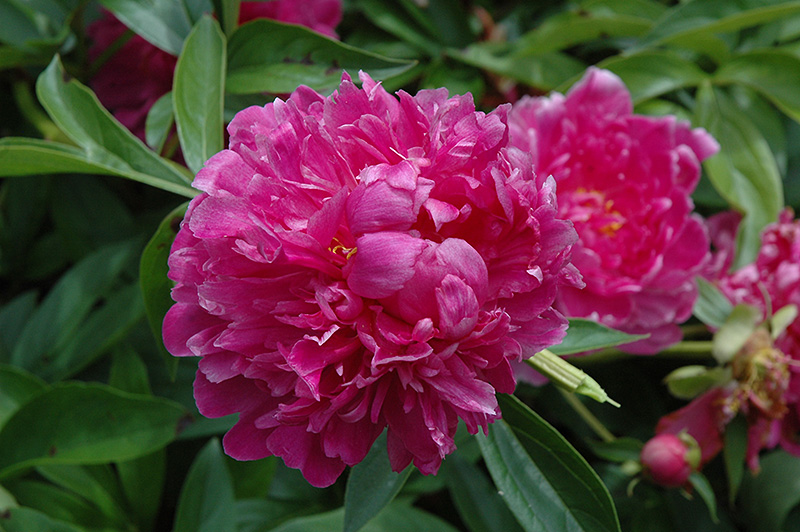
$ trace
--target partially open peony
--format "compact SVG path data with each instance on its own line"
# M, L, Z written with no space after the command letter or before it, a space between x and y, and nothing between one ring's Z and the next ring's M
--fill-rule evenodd
M558 294L557 308L568 316L589 318L632 334L649 333L650 338L621 347L633 353L650 354L681 339L678 324L689 318L697 292L694 277L699 274L708 254L708 238L700 218L692 213L693 205L690 196L700 178L700 162L718 151L718 144L703 129L695 129L671 116L653 117L633 114L631 97L621 79L608 71L592 68L568 93L536 98L526 97L516 103L509 117L512 145L532 153L537 173L553 176L558 184L559 216L573 220L580 239L574 250L573 261L585 279L586 289L567 288Z
M125 36L128 28L110 12L104 10L100 18L87 28L87 34L93 41L88 53L93 62L102 58L103 62L89 83L101 102L120 122L141 139L145 140L145 125L148 112L158 99L171 90L177 57L158 48L138 35ZM241 1L239 21L240 25L262 17L287 23L303 25L313 30L331 37L336 37L335 28L342 18L342 0L273 0L268 2L260 1ZM105 54L119 43L121 47L105 58Z
M515 383L510 363L561 341L567 322L552 306L559 284L580 285L579 275L569 263L570 248L577 238L571 224L557 218L554 179L534 174L529 155L508 147L507 106L486 114L476 111L470 95L449 97L445 89L393 96L364 74L360 89L345 75L338 91L328 98L302 86L286 100L241 111L229 125L230 147L210 159L193 184L204 192L192 201L171 251L169 262L175 303L164 320L164 340L175 356L201 356L194 392L200 412L211 418L239 412L239 421L224 437L225 450L236 459L256 459L275 454L317 486L331 485L345 468L362 460L379 434L388 426L388 453L394 471L413 463L425 474L436 473L444 456L454 450L454 436L459 418L473 434L500 416L495 393L512 393Z

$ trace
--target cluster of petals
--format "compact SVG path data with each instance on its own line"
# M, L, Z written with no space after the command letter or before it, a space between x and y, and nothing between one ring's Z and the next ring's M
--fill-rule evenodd
M89 25L86 32L93 41L88 53L92 61L103 61L90 83L99 100L118 120L138 137L144 141L146 117L153 104L171 89L177 57L158 48L138 35L126 36L128 28L110 12L104 10L98 20ZM268 18L282 22L302 25L331 37L337 37L334 29L342 17L342 0L273 0L269 1L245 1L240 4L239 24L262 18ZM120 43L124 43L107 58L107 51Z
M779 446L800 457L800 318L795 320L773 341L765 327L758 328L731 363L732 377L730 383L712 388L678 411L661 419L657 432L677 432L685 429L700 443L705 463L721 450L726 426L739 414L747 421L747 463L751 469L757 470L759 452ZM734 256L735 236L740 217L737 213L727 212L714 216L709 221L712 242L716 248L713 265L705 274L733 304L746 304L761 310L764 321L786 305L800 306L800 221L794 220L792 210L786 209L781 213L778 221L766 227L762 233L762 245L755 261L734 271L729 271Z
M511 144L533 154L536 172L554 176L557 183L560 215L574 222L580 241L574 248L573 261L583 276L586 286L583 290L568 288L559 293L557 306L566 316L590 318L603 324L633 334L650 334L649 338L622 347L632 353L651 354L681 339L679 324L689 318L698 291L694 279L708 259L708 237L700 217L693 213L692 193L700 179L700 163L718 150L718 143L703 129L693 129L673 116L653 117L634 114L631 97L623 82L615 74L594 67L565 95L555 93L548 97L526 97L515 103L509 117Z
M552 307L559 285L581 285L580 277L568 259L577 236L570 222L558 218L554 179L534 173L529 155L508 146L507 105L486 114L476 111L470 95L448 97L446 89L392 95L363 73L361 89L347 75L330 98L301 86L289 98L240 112L229 125L230 147L211 158L193 182L203 193L192 200L168 258L175 302L163 326L166 347L176 356L201 356L194 389L199 411L209 418L239 413L239 420L222 441L227 453L238 460L277 455L317 487L332 484L347 465L359 463L385 428L391 467L399 472L411 462L424 474L436 473L444 457L455 449L454 435L460 419L473 434L500 416L496 394L513 392L515 384L511 363L561 341L567 320Z

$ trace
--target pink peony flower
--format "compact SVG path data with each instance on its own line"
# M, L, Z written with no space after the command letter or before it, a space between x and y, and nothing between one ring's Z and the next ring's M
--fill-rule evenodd
M731 362L732 380L727 385L713 389L684 407L682 415L667 416L660 423L661 430L678 431L691 419L695 427L687 429L698 441L706 454L715 454L722 446L724 427L738 414L743 415L748 424L747 462L751 469L757 470L759 451L779 446L800 457L800 319L794 319L782 334L773 341L765 327L759 328ZM736 231L741 216L733 213L722 213L708 220L712 241L716 247L712 269L707 270L707 276L733 304L747 304L760 309L765 321L775 312L789 305L800 306L800 221L793 219L793 212L787 208L780 215L778 222L768 225L762 233L762 246L755 261L733 272L728 271L733 261ZM710 424L702 419L714 420Z
M629 333L651 333L650 338L622 347L631 353L652 354L682 338L678 324L689 318L697 291L694 279L708 258L708 239L700 217L694 214L690 196L700 177L700 162L718 151L718 144L703 129L693 129L672 117L651 117L632 114L631 97L621 80L610 72L590 67L585 77L567 93L535 98L525 97L514 105L509 118L512 145L532 153L536 172L553 175L558 185L559 213L574 222L580 241L574 250L573 261L584 277L586 289L567 288L558 294L557 308L568 316L589 318Z
M105 60L89 83L100 101L119 121L139 138L144 140L146 117L153 104L162 96L171 90L177 57L158 48L138 35L133 35L113 54ZM337 37L334 29L342 17L342 0L273 0L268 2L254 1L241 3L239 21L240 25L259 18L267 18L287 23L299 24L331 37ZM104 10L101 17L87 28L87 34L93 41L89 51L90 60L95 61L124 35L128 28L110 12Z
M241 111L229 125L230 147L210 159L193 184L204 192L191 202L168 259L175 303L164 320L164 342L174 356L201 356L194 392L200 413L211 418L239 412L239 421L224 437L225 452L240 460L277 455L317 486L331 485L345 468L362 460L379 434L388 426L388 453L393 470L400 471L412 462L425 474L436 473L444 456L454 450L454 435L459 418L473 434L500 416L495 393L512 393L515 383L510 364L562 340L567 321L552 307L558 284L579 285L579 275L568 263L570 247L577 238L570 223L557 218L553 178L534 175L529 155L507 146L506 106L487 114L476 112L470 95L449 97L445 89L393 96L363 73L361 90L345 75L338 91L328 98L300 86L288 99Z
M656 483L666 487L680 487L686 485L690 476L698 467L700 460L700 452L696 442L684 435L679 436L665 432L654 437L647 442L642 449L640 459L644 474ZM691 443L686 443L686 438Z

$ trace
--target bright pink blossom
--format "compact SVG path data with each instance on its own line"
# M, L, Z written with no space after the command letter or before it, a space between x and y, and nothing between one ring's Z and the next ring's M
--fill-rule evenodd
M650 333L650 338L623 347L633 353L652 354L682 338L678 325L690 316L697 292L694 280L708 257L708 238L700 218L694 214L691 196L700 176L700 162L718 151L718 144L703 129L694 129L672 116L654 117L632 114L632 99L621 79L608 71L593 68L567 93L535 98L526 97L515 104L509 118L512 145L532 153L537 173L553 175L557 183L560 215L573 221L581 240L574 250L573 261L587 282L584 290L569 288L559 292L557 307L568 316L589 318L630 333Z
M146 117L153 104L162 96L171 90L177 57L156 47L135 33L117 51L107 58L91 80L90 84L100 101L118 120L138 137L144 141ZM337 37L334 29L342 17L342 0L273 0L268 2L260 1L241 2L239 24L260 18L268 18L282 22L302 25L331 37ZM108 11L103 11L101 17L87 28L87 34L93 41L89 51L90 59L95 62L128 31L127 27Z
M700 457L696 442L692 442L693 445L687 444L682 437L668 433L663 433L652 438L644 446L640 454L640 459L644 474L656 483L666 487L678 487L686 485L691 474L698 467Z
M516 385L510 363L561 341L567 322L552 306L559 284L580 284L578 273L568 263L570 247L577 238L571 223L558 219L553 179L534 174L529 155L507 146L506 106L487 114L476 112L470 95L449 98L445 89L393 96L364 74L361 90L345 75L338 91L328 98L302 86L286 100L244 110L229 124L230 147L210 159L193 184L204 192L191 202L168 259L175 303L164 320L164 340L175 356L201 356L194 392L200 413L211 418L239 412L239 421L224 437L225 452L241 460L277 455L317 486L331 485L346 466L362 460L379 434L388 426L388 451L392 468L399 471L412 462L425 474L436 473L444 456L454 450L454 433L460 418L472 434L500 416L495 393L511 393Z
M737 415L744 416L748 426L747 462L751 469L757 470L759 451L779 446L800 457L800 319L796 319L773 341L764 327L757 330L742 350L731 362L732 380L724 386L713 388L676 413L671 414L660 421L658 431L676 432L685 429L700 443L705 462L720 450L726 425ZM756 261L734 271L728 271L734 256L735 236L740 217L729 212L717 215L709 220L712 240L717 249L708 276L733 304L747 304L760 309L765 320L778 310L789 305L800 306L800 221L794 220L792 211L788 209L781 213L778 221L766 227L762 233L762 244Z

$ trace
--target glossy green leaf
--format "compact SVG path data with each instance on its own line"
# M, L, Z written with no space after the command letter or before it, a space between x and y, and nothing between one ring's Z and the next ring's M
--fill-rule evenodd
M671 394L675 397L682 399L691 400L713 387L721 385L731 381L732 377L729 369L722 367L716 367L710 368L706 366L696 365L691 365L678 368L669 373L664 379Z
M145 125L145 136L147 144L157 153L161 153L174 124L174 116L172 96L171 90L158 99L152 106L148 112Z
M70 491L46 482L25 479L9 485L21 507L27 507L40 511L57 520L94 530L106 530L124 526L123 522L113 520L104 516L92 502Z
M786 17L800 12L800 2L776 0L742 0L735 2L727 0L704 0L681 3L669 10L654 24L653 29L643 40L643 45L652 46L657 44L672 43L680 44L698 36L717 34L736 31Z
M463 47L470 43L474 37L470 30L470 25L465 7L459 0L428 0L422 3L411 0L400 0L400 3L416 22L418 26L427 29L427 33L446 46ZM386 10L385 3L383 9Z
M462 457L459 451L446 458L442 465L441 475L445 477L449 493L462 519L471 532L516 532L522 529L491 482L486 476L485 472Z
M234 94L259 92L290 93L303 83L319 91L330 91L339 85L344 69L356 80L359 70L365 71L378 81L403 73L415 63L380 56L331 39L300 26L283 24L265 19L257 19L242 26L232 35L228 45L228 74L226 82L226 89Z
M221 28L226 36L230 36L234 32L238 25L240 9L240 0L212 0L214 7L214 11L217 15L220 21Z
M10 362L11 354L25 324L34 311L36 307L38 296L36 291L30 290L19 295L1 307L0 308L0 329L3 333L0 337L0 363Z
M741 510L741 515L748 530L757 530L761 532L782 532L786 518L792 509L800 503L800 460L781 449L762 457L760 461L761 470L758 475L746 475L741 487L738 499L738 506Z
M629 55L620 55L614 56L598 64L598 67L607 69L618 75L625 83L635 104L670 93L679 89L699 86L708 76L696 64L673 52L664 50L652 51L648 50Z
M693 314L705 324L715 328L721 327L725 322L733 309L733 306L725 295L714 285L699 276L696 280L698 285L698 297L693 308Z
M407 503L396 501L383 510L360 530L363 532L458 532L452 525L428 513L411 506ZM272 532L305 532L314 531L337 532L343 531L342 525L344 510L339 509L329 512L292 519L273 529Z
M47 295L25 325L12 353L11 363L23 368L50 371L45 368L51 363L56 361L56 353L73 339L76 332L93 307L110 289L133 256L133 247L129 242L103 248L88 256L64 274Z
M566 336L561 343L548 349L553 353L561 356L621 345L642 339L647 338L647 335L631 335L605 326L590 320L578 318L570 318Z
M762 318L761 312L758 308L744 304L739 304L734 307L724 324L715 332L712 348L712 354L719 364L725 364L731 361L735 355L739 352L756 329Z
M19 408L0 430L0 479L28 467L50 464L94 464L131 459L151 452L164 446L175 438L179 422L186 412L182 407L168 400L128 394L100 384L69 383L58 385L37 395ZM22 440L26 445L19 445Z
M614 462L638 461L643 444L640 440L628 437L621 437L608 442L590 442L590 446L595 455L603 459Z
M695 111L698 125L705 127L720 144L721 152L705 161L704 166L716 190L735 208L744 213L737 237L737 255L733 267L738 267L754 260L760 247L760 232L765 225L776 220L779 212L783 207L782 186L775 159L764 137L748 117L740 111L723 92L706 84L698 92Z
M188 185L188 177L178 182L171 177L167 179L138 171L122 160L99 151L93 150L87 151L77 147L55 142L30 138L8 137L0 139L0 177L36 175L63 173L96 174L123 177L188 197L193 197L198 193Z
M495 483L520 524L527 530L540 532L571 531L587 531L596 532L620 530L615 508L607 490L595 472L574 448L555 429L513 396L499 395L498 399L504 418L492 424L487 437L478 438L485 461Z
M149 0L145 2L138 0L101 0L102 5L113 12L118 19L145 39L162 50L176 56L180 53L184 40L189 33L193 24L183 2L178 2L167 0Z
M46 384L39 378L15 366L0 365L0 429L4 425L7 420L26 402L46 389Z
M87 158L90 162L117 170L120 175L141 181L154 186L169 185L171 191L183 190L192 178L177 165L158 156L108 113L89 89L75 80L66 81L67 76L57 55L37 80L36 91L40 101L54 122L79 146L84 149Z
M323 509L307 501L295 501L275 500L261 497L250 499L237 499L235 512L238 532L262 532L273 528L288 520L302 515L318 513Z
M436 37L430 34L430 27L427 32L412 16L397 3L378 0L359 0L358 5L367 17L374 25L414 46L422 52L432 56L436 56L441 49L441 45Z
M348 478L345 494L345 505L344 532L355 532L359 530L393 500L400 491L414 468L408 467L398 474L391 469L387 452L385 431L375 442L364 460L353 467Z
M0 525L5 532L88 532L87 529L78 526L54 519L44 513L30 508L19 507L10 509L0 517Z
M104 464L95 466L63 465L49 465L36 467L36 472L49 481L78 495L96 507L96 511L112 522L121 523L126 522L126 514L123 508L119 487L116 483L116 476L110 466Z
M723 454L726 475L728 480L728 502L733 507L745 473L746 455L748 443L748 421L741 415L737 415L725 428Z
M175 70L172 98L178 134L184 157L190 169L196 173L202 168L206 160L223 148L223 134L224 82L226 67L226 40L217 22L209 16L205 16L195 26L187 38Z
M167 277L169 252L189 203L185 203L175 209L166 216L145 248L140 259L140 286L144 301L147 317L154 337L172 378L174 378L177 368L178 360L167 352L163 345L162 332L163 319L169 309L174 303L170 295L173 284L171 280Z
M488 42L481 42L462 49L451 49L447 52L449 56L465 63L526 84L543 91L551 90L562 85L567 81L579 77L584 71L586 67L582 62L566 54L555 52L539 54L529 54L519 53L512 47L504 43Z
M166 449L160 449L150 454L115 464L122 489L133 519L139 526L141 530L148 530L152 529L157 517L163 492L166 473Z
M7 510L11 508L15 508L19 507L18 503L11 493L7 490L0 484L0 515L4 514Z
M204 447L197 456L186 477L179 499L173 532L236 532L235 516L234 492L230 475L226 467L220 444L217 439L212 439Z
M719 83L733 83L747 86L763 95L796 121L800 121L800 58L784 51L773 49L752 51L735 57L721 66L714 76L714 82Z
M236 499L242 499L266 497L268 494L272 479L277 468L277 462L281 460L273 455L262 459L250 461L241 461L230 458L225 460L231 475Z

